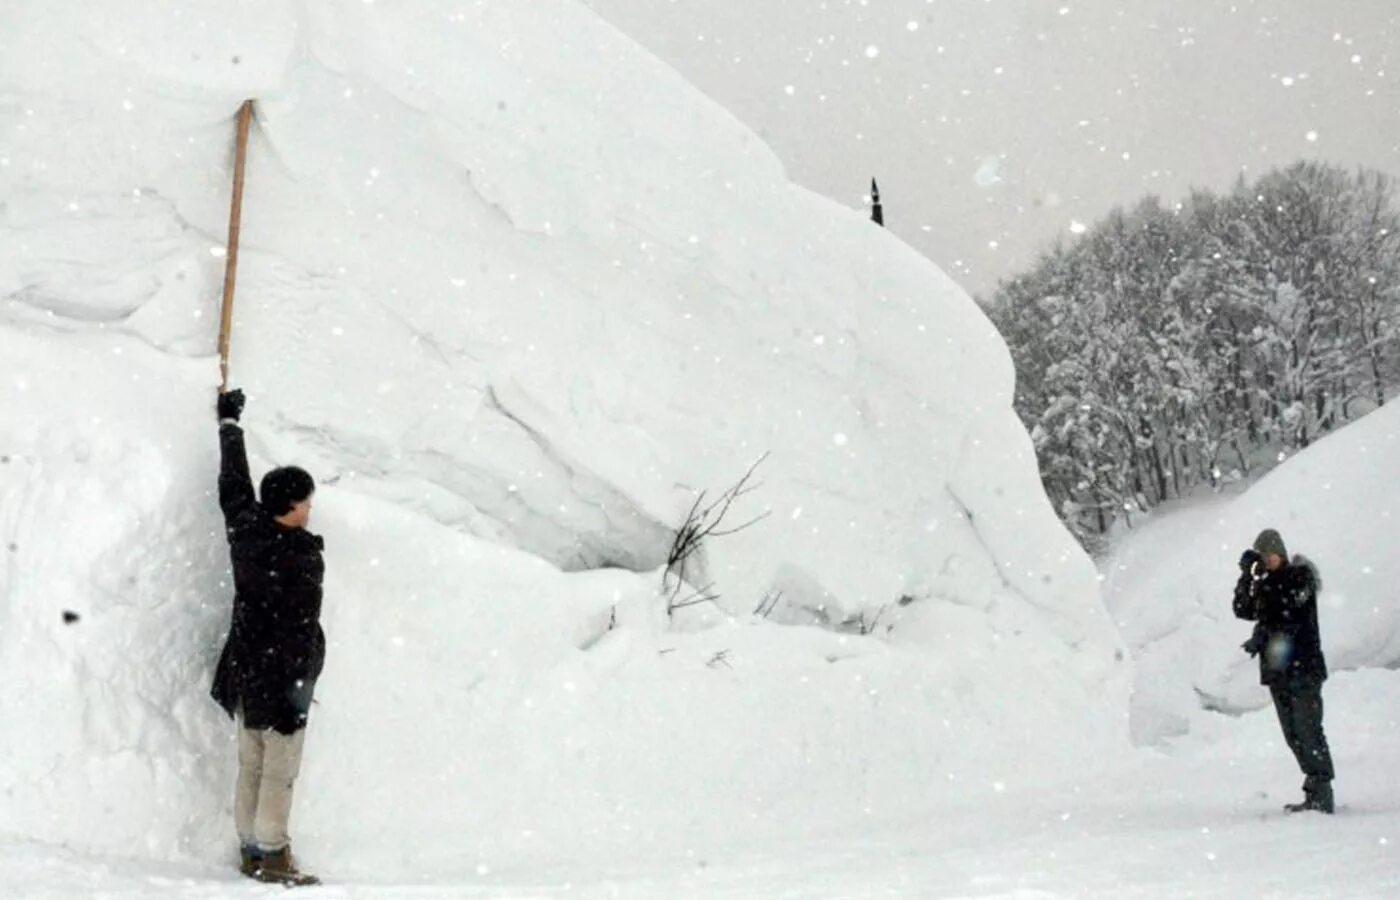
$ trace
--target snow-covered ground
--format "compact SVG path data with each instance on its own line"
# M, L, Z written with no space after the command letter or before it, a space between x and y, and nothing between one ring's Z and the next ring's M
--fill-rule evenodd
M432 881L395 876L336 877L346 861L312 853L307 858L333 882L297 896L375 900L580 898L618 900L665 898L979 898L983 900L1068 900L1072 898L1316 898L1362 900L1394 897L1400 889L1400 785L1393 776L1393 762L1400 753L1400 680L1390 673L1372 671L1339 675L1328 687L1330 735L1337 753L1339 812L1335 817L1284 815L1279 807L1298 796L1298 778L1269 711L1216 720L1215 727L1166 753L1135 749L1109 769L1068 773L1072 781L1046 787L1017 781L931 806L924 814L874 826L857 820L829 830L795 819L784 834L765 841L733 840L685 853L641 854L625 861L580 859L563 847L553 863L505 868ZM55 900L95 897L209 900L283 895L281 888L256 887L215 861L167 863L90 854L22 841L0 841L0 874L8 897Z

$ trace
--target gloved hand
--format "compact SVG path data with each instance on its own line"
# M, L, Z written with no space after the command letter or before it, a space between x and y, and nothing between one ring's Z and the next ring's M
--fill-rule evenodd
M1262 652L1266 644L1266 637L1261 631L1256 630L1247 641L1241 644L1241 649L1245 650L1252 658Z
M218 395L217 406L218 418L222 421L228 419L238 421L240 417L246 401L244 393L239 389L226 392L222 392Z
M1244 551L1239 560L1239 566L1242 572L1249 574L1256 564L1262 562L1262 556L1258 552L1251 548Z

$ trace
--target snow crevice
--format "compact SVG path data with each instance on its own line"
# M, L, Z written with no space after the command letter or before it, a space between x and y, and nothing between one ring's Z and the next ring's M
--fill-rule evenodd
M551 560L563 570L619 567L638 572L650 572L665 564L673 534L671 527L653 518L615 486L571 462L550 438L504 404L495 386L488 385L485 396L484 406L518 428L538 450L542 461L556 470L570 487L574 502L584 504L600 515L605 527L591 533L581 532L576 536L577 550L573 558Z

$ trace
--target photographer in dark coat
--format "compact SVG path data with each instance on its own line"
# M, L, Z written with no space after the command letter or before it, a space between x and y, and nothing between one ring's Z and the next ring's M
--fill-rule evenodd
M275 468L261 479L261 504L255 499L239 417L245 401L241 390L219 395L221 468L217 487L231 553L235 593L229 634L215 674L211 695L238 722L240 771L235 801L236 828L241 842L242 873L262 881L289 884L317 883L314 877L300 873L291 854L288 825L294 783L300 768L308 712L324 660L325 639L319 622L324 571L322 539L306 530L315 486L310 474L296 467Z
M1316 597L1320 584L1315 568L1300 555L1290 563L1282 537L1275 529L1265 529L1240 559L1241 574L1234 590L1233 609L1238 618L1257 622L1252 637L1241 646L1248 652L1259 657L1261 683L1269 688L1285 739L1305 776L1303 802L1286 806L1289 812L1316 811L1334 813L1333 764L1323 728L1322 685L1328 675L1320 640Z

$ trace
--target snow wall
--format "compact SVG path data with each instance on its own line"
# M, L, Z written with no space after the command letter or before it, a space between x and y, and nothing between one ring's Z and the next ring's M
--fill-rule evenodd
M1090 562L1058 524L1039 486L1032 449L1010 408L1013 373L998 336L967 296L935 267L859 215L793 186L757 137L583 8L570 2L11 0L0 14L0 830L107 852L217 859L231 848L232 729L205 693L229 613L227 558L216 505L215 344L232 165L233 113L246 96L259 101L248 163L232 372L251 399L245 419L255 471L296 461L320 481L313 529L326 536L328 665L318 691L293 826L302 858L368 877L444 871L479 872L579 854L678 851L934 811L946 797L1050 777L1080 778L1125 735L1126 668ZM671 538L701 489L713 499L763 459L725 522L750 527L705 542L680 596L706 589L719 598L667 615L660 585Z

